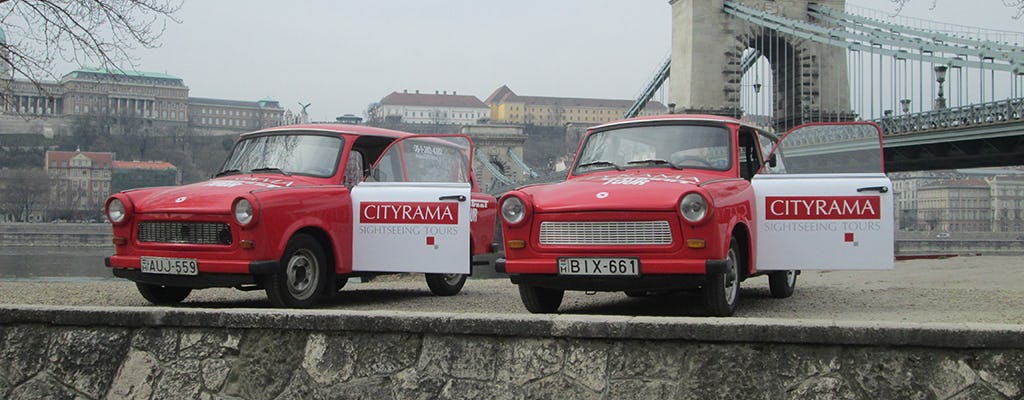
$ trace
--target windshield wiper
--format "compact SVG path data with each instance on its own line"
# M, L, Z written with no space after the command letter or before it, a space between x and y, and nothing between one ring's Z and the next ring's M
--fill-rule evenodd
M594 166L609 166L619 171L624 171L624 168L614 163L609 161L599 160L600 161L595 161L581 164L576 167L578 168L582 168Z
M683 167L662 159L647 159L643 160L630 161L626 165L643 164L667 165L675 169L683 169Z
M215 177L219 177L229 175L237 174L241 173L241 171L237 169L228 169L230 170L225 170L217 173L213 176Z
M262 167L260 168L256 168L249 171L250 172L254 173L265 172L275 172L288 176L292 175L291 174L279 168L275 167Z

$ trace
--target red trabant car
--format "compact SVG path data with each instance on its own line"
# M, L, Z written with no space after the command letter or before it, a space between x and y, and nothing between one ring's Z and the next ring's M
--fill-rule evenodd
M422 272L431 291L438 295L458 294L471 270L471 255L491 252L496 214L495 197L477 191L471 168L472 143L463 135L418 135L364 126L315 124L280 127L242 134L220 172L212 180L183 186L128 190L113 195L106 201L106 213L112 224L116 254L105 260L115 275L135 281L142 296L156 305L181 302L194 289L216 287L265 290L270 301L277 307L309 307L343 287L349 277L367 277L383 273Z
M767 274L772 296L783 298L793 294L799 269L885 269L893 266L893 222L891 185L883 171L880 129L871 123L814 124L797 127L781 138L740 120L710 115L667 115L632 119L593 127L584 135L566 181L518 188L503 195L500 201L505 257L495 264L498 271L507 273L518 288L524 306L533 313L551 313L560 307L565 291L622 291L631 296L686 289L701 289L710 316L729 316L735 313L742 280Z

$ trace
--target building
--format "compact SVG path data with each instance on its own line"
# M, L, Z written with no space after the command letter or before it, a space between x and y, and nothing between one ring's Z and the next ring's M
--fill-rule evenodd
M123 190L138 188L164 186L176 186L181 184L181 174L177 167L167 162L157 161L144 162L136 161L114 161L113 165L110 194L119 192Z
M433 94L421 93L417 90L411 93L404 89L402 93L393 92L383 98L380 102L373 105L369 111L369 119L376 123L432 124L437 125L465 125L474 124L490 118L490 108L476 97L468 95L458 95L454 90L450 93L437 91Z
M90 69L78 69L63 76L59 82L33 82L0 76L0 118L5 122L0 128L0 133L33 133L28 130L43 129L46 136L52 136L52 131L66 129L70 118L85 116L111 116L112 121L130 129L129 121L142 121L147 128L158 129L165 127L190 127L199 135L234 134L283 124L285 111L276 100L267 98L256 101L246 101L189 97L189 89L182 79L169 74L133 71L109 71ZM26 117L42 122L33 124L26 123Z
M44 159L44 169L50 178L51 190L50 197L51 209L61 215L70 219L81 219L100 215L104 203L111 192L111 185L114 154L109 152L55 151L46 151Z
M948 232L988 232L992 230L992 219L991 208L992 200L990 186L984 179L960 179L937 182L917 188L918 225L927 231Z
M275 99L265 98L254 102L247 101L201 98L189 97L188 101L189 125L209 132L217 132L227 134L266 128L279 125L284 121L284 110Z
M1007 176L1003 175L984 178L990 187L992 222L992 232L1024 232L1024 176Z
M622 119L624 114L634 105L634 100L594 99L584 98L527 96L518 95L504 85L494 91L484 102L490 107L491 120L497 123L524 124L546 126L561 126L568 124L596 125ZM656 115L668 112L667 107L656 101L650 101L639 115Z

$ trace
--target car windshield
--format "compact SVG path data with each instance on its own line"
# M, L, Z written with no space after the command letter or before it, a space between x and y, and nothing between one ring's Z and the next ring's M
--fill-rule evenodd
M575 173L584 173L602 169L655 168L728 170L731 166L730 133L726 127L709 125L658 125L620 128L596 132L588 136L582 148L575 167Z
M244 139L237 143L218 176L240 173L276 173L288 175L294 174L326 177L333 176L338 165L343 142L342 138L299 132L286 132L278 134L256 136Z

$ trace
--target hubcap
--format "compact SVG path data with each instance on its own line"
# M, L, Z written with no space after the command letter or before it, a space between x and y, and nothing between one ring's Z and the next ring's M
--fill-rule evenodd
M288 291L297 299L303 300L309 298L316 289L318 282L318 273L319 267L316 258L309 250L302 249L297 251L290 259L286 268Z
M738 258L735 249L730 248L727 255L727 260L730 260L732 265L730 272L723 275L722 279L723 279L725 287L724 296L725 294L725 299L728 304L732 304L736 299L738 292L738 284L739 278L738 274L739 264Z
M797 275L795 270L790 270L786 272L786 277L787 285L790 287L794 286L795 284L796 277Z
M458 284L462 278L462 274L445 274L442 276L445 283L450 286L454 286Z

